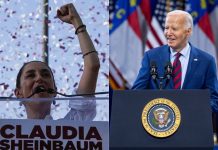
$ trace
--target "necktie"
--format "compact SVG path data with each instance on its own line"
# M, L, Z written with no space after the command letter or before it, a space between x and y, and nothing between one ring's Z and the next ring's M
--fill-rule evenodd
M172 71L174 85L174 89L180 89L181 87L182 72L181 63L179 59L181 55L182 54L178 53L177 52L176 57L173 63L173 73Z

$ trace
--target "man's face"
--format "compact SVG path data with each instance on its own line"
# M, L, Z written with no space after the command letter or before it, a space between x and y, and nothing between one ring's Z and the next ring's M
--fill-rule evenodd
M45 89L49 89L50 88L55 89L55 87L52 74L49 68L44 63L38 62L31 62L24 67L20 80L20 88L17 90L19 91L19 95L16 96L20 98L25 98L32 94L36 87L41 86L45 88ZM50 94L47 93L47 92L44 92L40 93L34 94L32 98L47 98L54 97L54 95Z
M168 14L166 18L164 34L167 39L167 44L174 50L178 52L179 52L185 47L188 42L188 39L191 34L191 28L187 28L186 25L185 18L186 20L185 15L181 14Z

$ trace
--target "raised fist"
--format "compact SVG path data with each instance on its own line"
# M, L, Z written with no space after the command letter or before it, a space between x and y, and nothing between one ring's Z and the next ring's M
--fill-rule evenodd
M60 7L61 8L57 10L57 17L64 22L71 24L73 24L75 28L76 28L81 25L82 25L82 21L80 17L73 4L71 3L69 4L67 4Z

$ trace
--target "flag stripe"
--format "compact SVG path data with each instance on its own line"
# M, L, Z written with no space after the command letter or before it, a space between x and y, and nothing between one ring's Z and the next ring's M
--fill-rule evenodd
M212 30L209 19L208 13L207 13L200 19L199 24L200 28L203 30L211 41L212 43L216 42L214 41L214 37L212 31Z
M160 44L161 45L166 43L166 39L164 35L164 33L161 27L156 18L157 17L153 17L151 24L152 28L153 27L157 34L157 36L160 40L161 41Z
M151 48L159 46L160 44L158 40L155 36L155 34L151 33L151 30L149 30L147 34L147 39L151 45Z
M152 45L148 39L146 42L146 45L148 48L149 49L153 48Z
M163 43L160 39L156 31L159 30L159 27L155 26L152 26L150 23L149 26L151 30L152 33L156 39L158 41L159 45L163 45ZM156 27L155 29L153 28ZM152 20L154 20L153 18Z
M147 22L147 23L151 22L152 18L151 12L150 7L151 9L150 5L150 1L148 0L142 0L142 1L139 7L140 7L142 12L144 15Z
M117 82L120 87L122 87L124 82L126 82L126 81L120 72L116 67L113 62L109 59L110 63L110 67L111 71L112 74L112 70L114 70L115 73L116 71L116 76L120 78L120 82ZM115 75L114 73L113 75ZM113 69L112 69L112 68L113 68Z
M135 32L139 39L142 39L142 35L141 34L139 22L138 15L137 11L134 11L128 18L128 22L133 31Z
M109 73L109 83L112 89L119 89L120 87L116 81L113 77L114 76Z

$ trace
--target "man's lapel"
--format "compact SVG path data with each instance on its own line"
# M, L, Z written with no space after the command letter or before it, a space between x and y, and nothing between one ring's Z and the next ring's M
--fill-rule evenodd
M192 78L193 78L194 73L196 69L197 68L200 61L198 57L198 54L196 50L193 46L191 46L191 50L189 60L187 71L185 77L184 83L183 84L182 89L185 89L188 84L192 84L190 83Z

